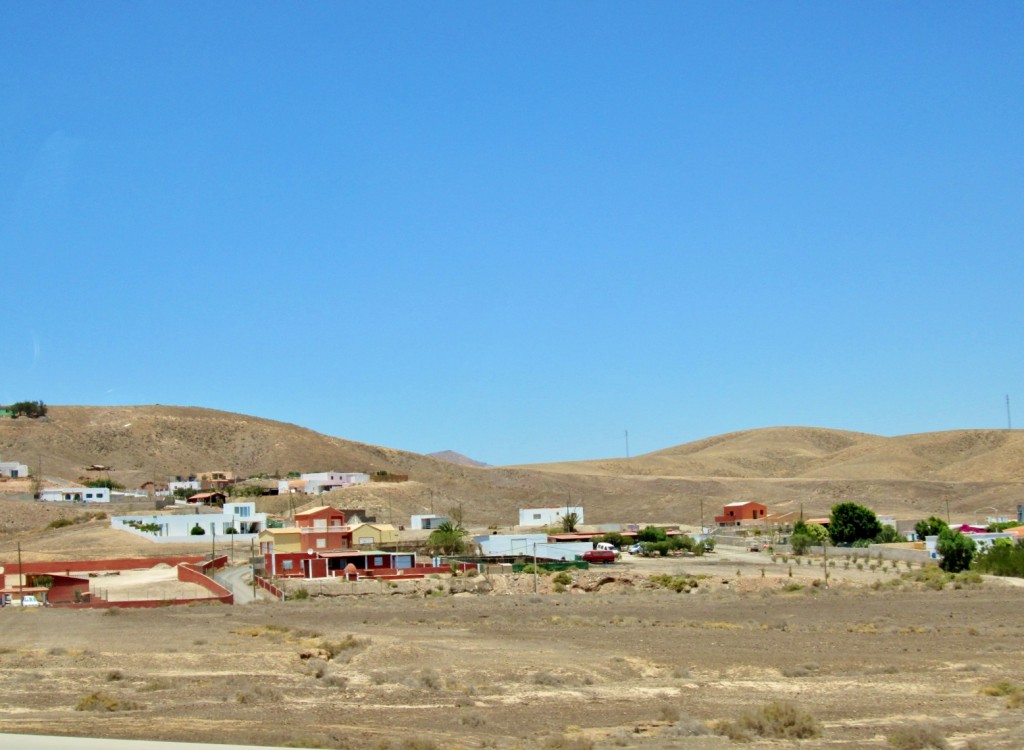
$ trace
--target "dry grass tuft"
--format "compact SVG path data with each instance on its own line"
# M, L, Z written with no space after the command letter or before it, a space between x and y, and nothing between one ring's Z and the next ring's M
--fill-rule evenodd
M102 692L98 691L82 697L76 705L75 710L80 711L88 711L109 712L139 710L143 707L139 704L131 701L123 700Z
M911 726L900 727L887 736L888 745L895 750L926 750L930 748L937 750L945 750L948 746L945 738L939 729L929 724L919 724Z
M716 732L735 740L742 741L749 740L753 736L782 739L807 739L819 737L821 733L820 725L814 717L791 704L780 702L773 702L755 710L745 713L739 720L722 722L716 728Z

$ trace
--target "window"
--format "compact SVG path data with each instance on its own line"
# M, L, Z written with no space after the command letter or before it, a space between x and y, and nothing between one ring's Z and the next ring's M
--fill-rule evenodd
M321 537L316 539L316 548L321 549L326 548L326 539Z
M292 560L282 560L282 569L287 571L293 569L294 563Z
M382 556L375 556L373 559L373 563L374 567L380 568L384 567L384 560Z
M242 517L249 517L251 508L248 506L235 507L235 513Z
M539 513L534 513L533 515L533 519L536 520L540 520L541 518L541 514Z

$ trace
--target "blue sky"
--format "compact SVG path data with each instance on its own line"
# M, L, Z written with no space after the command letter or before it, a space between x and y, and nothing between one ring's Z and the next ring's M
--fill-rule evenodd
M5 354L0 359L0 402L37 398L51 404L168 404L205 406L289 421L340 437L418 452L453 449L494 464L611 457L646 452L720 433L763 426L809 425L887 434L1006 426L1006 394L1024 422L1024 304L1024 6L1019 3L603 2L511 3L7 2L0 14L0 250L7 276L0 299Z

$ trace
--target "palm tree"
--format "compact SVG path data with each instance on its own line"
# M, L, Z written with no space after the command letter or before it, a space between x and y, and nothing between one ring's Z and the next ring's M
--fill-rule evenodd
M562 530L567 533L572 533L576 531L576 528L580 520L578 512L572 511L562 516Z
M444 555L455 555L463 553L466 548L465 538L469 533L459 525L454 524L450 521L444 521L432 530L428 538L428 545L432 550Z

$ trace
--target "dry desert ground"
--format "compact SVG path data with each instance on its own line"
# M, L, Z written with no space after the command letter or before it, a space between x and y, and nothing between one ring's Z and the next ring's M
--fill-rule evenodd
M498 748L587 750L591 748L1001 748L1024 748L1024 716L1018 688L1024 680L1022 589L991 581L935 590L902 579L902 572L834 568L831 588L824 590L819 565L794 566L754 553L723 550L705 558L637 559L575 574L560 594L552 576L533 576L441 577L366 595L315 596L301 601L167 607L148 610L0 610L0 732L386 750ZM819 734L808 739L762 737L771 722L741 722L776 701L789 704L797 715L774 722L793 732L809 728ZM678 593L651 582L654 574L689 578L688 593Z

